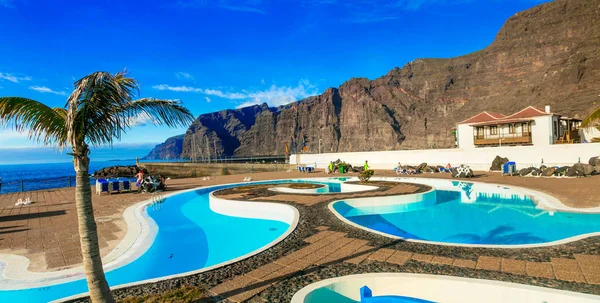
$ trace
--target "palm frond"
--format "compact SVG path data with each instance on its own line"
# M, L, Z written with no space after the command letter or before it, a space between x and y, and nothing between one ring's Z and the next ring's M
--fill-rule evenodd
M139 83L134 79L126 76L126 71L113 74L102 72L97 72L89 75L75 82L75 89L67 101L68 115L67 121L70 132L67 139L74 147L76 142L86 142L94 146L109 144L121 138L121 135L134 126L142 119L157 125L165 125L171 127L183 126L187 127L194 119L190 112L178 102L167 100L160 100L145 98L133 101L139 92Z
M599 108L594 111L587 117L584 119L581 125L583 128L594 126L595 123L600 122L600 108Z
M17 97L0 97L0 126L7 128L12 128L20 132L29 131L28 137L33 140L48 145L56 145L62 148L66 143L66 137L67 133L66 124L66 111L61 108L51 108L37 101L25 98Z
M165 125L169 127L187 127L194 121L194 117L187 108L183 106L180 102L171 100L165 100L150 98L143 98L131 102L122 107L121 111L124 115L124 123L131 127L136 125L140 120L149 122L155 125Z

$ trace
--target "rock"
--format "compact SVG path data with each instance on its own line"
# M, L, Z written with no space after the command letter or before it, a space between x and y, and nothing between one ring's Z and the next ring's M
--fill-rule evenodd
M568 169L567 170L565 175L568 177L582 177L586 176L584 172L582 170L572 167Z
M464 165L461 165L461 166L453 168L452 169L452 177L455 178L469 178L473 177L473 173L472 169L468 166Z
M594 166L600 166L600 157L596 156L597 157L593 157L589 159L588 164Z
M269 108L266 104L202 114L190 125L183 140L170 154L174 155L180 150L179 158L188 158L199 149L206 149L206 138L211 152L226 156L281 155L285 153L287 142L289 153L295 153L293 138L299 153L305 140L309 152L318 152L320 140L321 151L331 153L375 150L384 151L389 150L455 147L456 138L449 133L449 127L484 110L492 110L506 114L514 113L528 106L560 108L560 114L567 116L586 115L590 108L590 96L596 96L600 90L600 63L595 42L600 35L600 27L591 25L600 23L598 17L598 0L572 1L561 0L543 4L512 16L504 24L491 44L483 50L449 59L420 59L411 61L401 68L395 68L377 79L353 78L335 88L329 88L321 94L282 106ZM370 127L356 127L366 120ZM539 52L540 48L554 51Z
M594 166L593 166L589 164L579 163L575 163L572 168L579 171L584 175L587 176L591 175L594 171Z
M596 165L595 167L594 165L594 170L593 174L600 174L600 165Z
M530 168L526 168L519 170L519 176L523 177L531 175L531 173L536 169L533 167L528 167Z
M564 167L556 168L555 173L555 175L560 176L565 176L567 172L570 167L568 166L562 166Z
M416 170L421 172L425 171L425 170L427 167L427 163L422 163L418 166L417 166Z
M542 176L553 176L556 170L556 167L550 167L546 169L545 169L542 174Z
M543 172L544 171L547 169L547 166L543 165L541 165L539 169L539 170Z
M493 159L492 164L490 168L490 171L501 171L502 169L503 164L504 164L510 161L509 160L508 158L503 158L499 156L496 156L494 160Z
M137 166L133 165L134 166L118 166L106 167L94 172L93 176L96 178L100 177L104 178L109 177L126 177L130 178L135 176L139 170Z
M531 171L531 175L534 176L541 176L542 174L542 170L540 169L535 168Z

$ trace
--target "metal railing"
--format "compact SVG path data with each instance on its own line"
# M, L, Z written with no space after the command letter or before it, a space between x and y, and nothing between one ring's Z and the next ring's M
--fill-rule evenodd
M289 156L283 155L271 155L269 156L261 156L239 157L223 157L219 158L203 159L199 158L199 159L186 158L176 159L141 159L137 161L140 163L167 162L180 163L287 163L289 160Z
M37 190L59 188L67 187L71 187L75 186L75 176L66 176L53 178L18 180L8 181L4 181L0 182L0 194L10 193L17 192L23 192ZM91 184L95 184L95 179L91 178Z

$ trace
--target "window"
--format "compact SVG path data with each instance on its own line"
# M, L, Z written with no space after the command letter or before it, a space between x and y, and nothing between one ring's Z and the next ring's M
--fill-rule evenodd
M513 124L509 124L509 133L511 134L515 134L516 132L516 126L518 125Z
M529 131L529 125L527 123L523 123L522 125L522 129L523 133L528 133Z
M476 130L477 137L481 137L481 139L484 135L484 128L482 127L477 127Z
M554 124L553 129L553 133L554 137L558 137L558 122L556 121L554 121L553 126Z
M498 134L498 130L497 126L490 126L490 134L492 135L496 135Z

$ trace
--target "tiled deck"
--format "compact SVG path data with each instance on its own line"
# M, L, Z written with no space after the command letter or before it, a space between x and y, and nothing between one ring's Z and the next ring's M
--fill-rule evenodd
M304 273L309 269L338 264L367 264L371 262L381 262L389 264L403 265L410 261L452 268L486 272L504 273L525 277L569 281L591 286L600 285L600 256L582 253L563 255L558 253L553 257L535 262L518 258L490 255L476 251L476 258L467 258L452 254L418 253L382 245L338 231L330 230L328 226L318 226L304 241L307 245L297 250L291 250L270 262L232 279L222 281L213 286L210 291L216 296L225 297L233 301L243 301L289 277ZM81 261L74 198L74 187L52 190L0 195L0 253L10 253L24 255L33 260L29 270L41 271L78 265ZM472 181L500 183L536 189L556 196L569 206L578 207L600 207L600 177L569 179L553 179L506 177L493 173L481 173ZM94 196L93 200L103 255L112 249L125 233L122 213L127 207L149 198L147 194L126 193L111 195ZM203 180L199 178L172 180L169 185L169 192L210 185L239 182L247 175L218 176L211 180ZM326 198L313 195L287 195L275 199L278 195L269 197L276 201L287 201L310 209L321 207L323 201L330 200L332 196ZM327 176L319 173L307 175L295 172L275 172L252 174L253 180ZM30 197L34 203L28 206L13 206L17 199ZM416 177L449 178L448 174L427 174ZM393 189L402 192L411 192L412 188L399 186ZM378 172L376 176L396 176L389 172ZM368 193L358 193L355 195L368 195Z
M220 284L210 290L212 295L228 299L235 302L244 302L258 293L290 276L303 274L312 267L321 266L343 262L354 264L360 264L364 262L385 262L403 266L409 260L425 263L498 272L540 278L554 279L573 282L600 285L600 256L592 255L575 255L575 259L557 258L552 258L551 262L534 262L489 256L481 256L475 261L458 258L452 258L427 254L421 254L381 247L370 246L366 240L349 238L346 233L326 230L327 227L319 227L316 234L305 239L309 245L301 249L286 255L271 263L258 268L246 274Z

